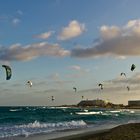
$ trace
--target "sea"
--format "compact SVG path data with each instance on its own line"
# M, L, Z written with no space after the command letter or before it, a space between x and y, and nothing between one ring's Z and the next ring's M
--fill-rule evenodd
M58 107L36 106L23 106L25 107L19 106L21 107L0 107L0 139L6 138L19 137L19 136L24 137L29 137L35 135L46 134L53 134L53 133L57 134L63 132L83 130L88 129L92 129L90 128L97 130L108 128L122 124L133 123L139 123L140 121L140 110L138 109L114 109L92 108L87 108L65 107Z

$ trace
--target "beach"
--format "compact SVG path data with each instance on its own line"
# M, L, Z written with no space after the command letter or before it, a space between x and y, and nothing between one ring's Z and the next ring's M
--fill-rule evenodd
M140 123L129 123L131 124L126 124L120 125L116 127L109 129L100 130L96 131L90 131L81 133L68 135L66 136L62 136L58 134L57 136L54 136L58 138L51 138L51 135L37 135L26 137L16 137L0 139L1 140L140 140Z
M92 132L76 135L71 136L55 139L52 140L140 140L140 123L133 123L129 124L121 125L111 129L94 132Z

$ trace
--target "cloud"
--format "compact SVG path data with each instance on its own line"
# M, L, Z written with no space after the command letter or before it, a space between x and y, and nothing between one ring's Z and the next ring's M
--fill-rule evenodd
M0 15L0 22L4 22L9 23L15 26L18 25L21 21L21 20L23 13L21 10L17 10L14 14L7 15L9 14Z
M21 46L21 44L16 44L12 45L9 47L0 47L0 61L28 61L38 57L45 56L62 57L70 55L70 51L66 50L62 48L57 44L49 44L46 42L39 42L41 43L30 44L25 46Z
M43 39L47 39L55 32L53 31L48 31L50 32L45 32L41 34L34 36L37 38Z
M23 15L23 11L19 10L17 10L17 14L19 15Z
M73 73L66 76L70 78L76 78L74 77L79 78L84 76L91 71L89 70L91 69L86 69L81 67L78 65L74 65L67 67L75 72L76 73Z
M21 10L17 10L15 14L9 16L10 22L11 20L12 24L16 26L17 25L21 22L21 19L23 15L23 12Z
M92 58L106 56L114 56L119 58L123 58L123 59L129 56L140 56L140 20L130 20L127 24L122 27L114 26L109 26L103 25L100 29L100 37L98 43L96 42L92 47L82 48L77 48L73 49L71 55L73 56L71 57L88 58Z
M77 65L73 65L69 67L70 69L75 70L79 70L77 71L81 70L81 67Z
M113 26L109 27L104 25L104 27L103 25L100 29L101 37L103 40L107 40L115 38L121 35L121 31L119 27L115 26Z
M20 19L19 18L16 18L12 19L13 26L14 25L18 25L20 23Z
M50 84L51 82L51 86L53 83L53 87L55 85L60 87L61 89L61 86L69 84L74 82L75 81L67 80L63 80L60 75L59 73L54 73L48 76L49 82Z
M66 40L77 37L78 36L82 34L86 29L85 30L85 25L78 22L79 21L74 20L72 21L71 21L67 27L64 27L58 37L59 40Z
M71 69L82 73L86 73L90 72L90 69L86 69L81 67L78 65L73 65L68 67Z

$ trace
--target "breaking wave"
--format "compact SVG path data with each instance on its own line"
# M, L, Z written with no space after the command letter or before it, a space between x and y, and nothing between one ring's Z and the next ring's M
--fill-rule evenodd
M60 131L65 130L74 129L86 127L88 125L82 120L78 121L72 121L66 122L50 123L41 123L38 121L34 121L36 122L21 125L7 126L0 127L0 137L2 138L14 136L23 136L28 137L30 135L42 133L48 133L56 131Z

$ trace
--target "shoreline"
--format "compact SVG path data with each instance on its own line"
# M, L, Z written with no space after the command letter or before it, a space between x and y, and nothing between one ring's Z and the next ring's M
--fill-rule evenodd
M14 107L12 108L19 107L41 107L52 108L50 107L57 108L77 108L82 109L80 108L84 109L82 108L87 109L134 109L139 110L140 108L140 106L131 106L117 107L110 107L96 106L83 106L71 105L67 105L53 106L47 106L43 105L39 106L31 106L33 105L29 106L25 106L21 105L22 106L0 106L1 107Z
M120 125L110 129L101 130L93 132L89 132L81 134L73 135L65 137L64 137L53 139L50 140L133 140L131 139L136 140L140 140L140 123L128 123L130 124L126 124Z
M70 131L64 132L57 133L59 132L57 132L49 134L44 134L34 135L27 137L21 136L5 138L1 138L0 140L132 140L132 139L136 140L140 140L140 123L131 123L127 124L124 124L109 128L107 128L99 130L95 130L91 128L92 129L84 129L81 131L73 130L71 133Z

